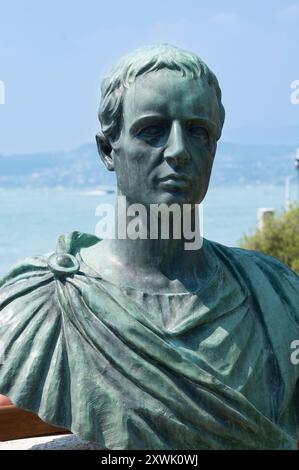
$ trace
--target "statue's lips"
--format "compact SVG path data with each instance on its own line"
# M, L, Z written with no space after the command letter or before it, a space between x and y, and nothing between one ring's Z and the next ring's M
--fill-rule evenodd
M190 181L188 177L184 175L171 174L171 175L166 176L158 179L159 184L163 186L162 187L170 189L172 188L177 189L183 189L187 187L189 185Z

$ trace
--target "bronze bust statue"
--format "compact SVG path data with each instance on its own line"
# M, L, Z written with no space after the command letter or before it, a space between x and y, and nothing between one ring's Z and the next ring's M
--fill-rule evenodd
M299 337L299 277L276 259L263 254L226 246L204 239L198 249L186 249L184 232L175 237L175 222L170 218L170 236L151 238L146 226L141 237L118 237L102 240L93 235L75 232L60 237L55 252L50 255L28 258L14 267L0 282L0 337L3 348L3 358L0 370L0 392L6 395L19 407L35 412L46 422L69 429L83 438L100 444L109 449L296 449L299 413L299 365L292 364L290 344ZM102 130L97 136L98 151L108 170L116 172L118 196L126 199L126 209L138 203L147 211L151 205L189 207L190 221L196 221L196 211L206 194L225 115L217 79L205 63L194 54L166 44L143 48L123 58L103 82L99 116ZM194 238L198 228L194 222Z

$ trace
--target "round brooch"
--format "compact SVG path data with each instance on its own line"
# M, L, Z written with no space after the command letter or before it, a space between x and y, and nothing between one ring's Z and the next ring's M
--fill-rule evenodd
M63 276L64 275L71 275L76 273L80 270L80 265L78 261L74 256L67 253L63 253L59 254L55 253L56 254L52 254L48 260L48 265L51 271L55 274Z

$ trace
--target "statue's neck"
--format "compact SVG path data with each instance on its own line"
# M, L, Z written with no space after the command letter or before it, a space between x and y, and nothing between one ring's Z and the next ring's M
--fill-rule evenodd
M129 204L125 198L118 197L116 207L115 238L112 242L114 252L121 262L131 266L145 266L160 270L166 275L188 267L194 258L202 259L202 241L200 229L198 206L182 207L177 204L172 213L166 204L157 210L157 205L141 206Z

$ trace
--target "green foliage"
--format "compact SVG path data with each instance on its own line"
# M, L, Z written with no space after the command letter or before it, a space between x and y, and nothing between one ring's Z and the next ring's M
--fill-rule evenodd
M290 209L267 219L263 230L258 230L252 235L246 235L241 239L240 244L241 247L266 253L277 258L287 265L299 275L299 206L292 206Z

